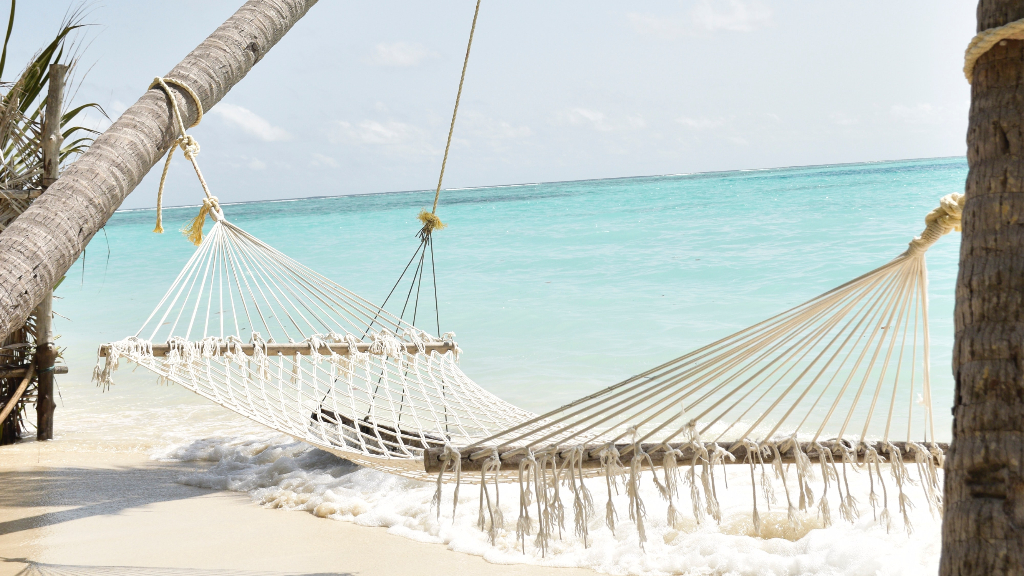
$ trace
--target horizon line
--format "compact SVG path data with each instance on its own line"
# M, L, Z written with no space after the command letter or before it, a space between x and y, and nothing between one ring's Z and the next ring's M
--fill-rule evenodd
M877 160L804 165L797 165L760 168L753 168L676 173L608 177L604 178L587 178L534 182L474 186L454 188L444 188L440 191L459 191L495 188L526 186L534 186L546 184L563 184L568 183L667 177L693 176L709 174L720 174L806 168L816 168L902 162L925 160L938 160L956 158L966 158L966 155L898 159L892 160ZM374 192L360 192L356 193L253 200L221 203L222 206L233 206L260 203L287 202L294 201L378 195L424 193L431 192L431 189L415 189ZM156 206L141 208L116 209L114 213L156 210ZM182 208L195 208L201 204L163 206L163 210Z

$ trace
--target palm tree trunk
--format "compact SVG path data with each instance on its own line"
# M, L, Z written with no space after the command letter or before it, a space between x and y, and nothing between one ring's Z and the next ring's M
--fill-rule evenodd
M969 171L966 188L960 268L956 292L955 324L956 330L953 364L955 383L953 436L945 467L945 513L943 517L940 574L947 576L1024 574L1024 155L1024 40L1005 40L980 57L974 71L967 140ZM1024 18L1024 0L980 0L977 12L979 32Z
M0 335L6 335L21 325L43 297L74 263L91 239L167 150L177 135L167 97L158 87L148 91L99 137L85 154L63 172L60 178L0 235ZM205 110L211 110L317 1L315 0L250 0L165 76L184 82L197 93ZM196 118L197 110L187 93L172 85L188 126Z

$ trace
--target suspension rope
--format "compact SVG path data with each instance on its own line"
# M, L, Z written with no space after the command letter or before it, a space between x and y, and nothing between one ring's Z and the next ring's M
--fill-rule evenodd
M217 221L224 220L217 197L213 196L198 165L197 159L200 149L198 142L187 133L177 101L168 85L174 85L186 92L193 100L197 108L197 118L189 128L199 125L203 117L203 107L197 94L187 84L173 79L156 77L148 88L160 87L166 95L171 105L173 116L180 136L175 139L168 151L159 184L157 199L157 220L154 233L163 233L162 218L162 207L164 187L175 149L180 147L184 155L191 163L197 175L205 195L199 214L181 231L196 247L202 243L203 227L207 215L212 215Z
M475 10L463 65L451 122L435 194L431 211L427 213L424 209L417 218L424 224L420 236L429 236L434 229L443 229L446 225L435 215L438 203L448 156L453 136L454 127L461 98L466 72L480 7L480 0L477 0Z
M381 307L384 306L398 287L413 261L419 256L419 262L413 272L402 312L398 317L403 318L415 291L415 302L413 302L413 323L417 315L422 282L426 269L426 253L429 246L430 254L430 266L434 294L436 327L439 335L440 329L436 275L432 241L432 232L447 227L436 214L447 161L453 137L454 128L460 103L480 6L480 0L477 0L459 83L440 171L431 211L421 210L417 217L422 225L417 234L420 244Z

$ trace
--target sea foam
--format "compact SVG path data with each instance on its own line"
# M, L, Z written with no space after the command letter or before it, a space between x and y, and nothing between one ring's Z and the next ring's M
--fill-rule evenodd
M565 490L567 528L556 532L544 555L535 542L536 527L523 546L516 538L515 523L518 513L518 484L507 484L500 487L500 503L507 523L492 546L486 533L477 528L479 486L463 485L454 519L452 515L452 485L446 485L439 518L431 503L435 485L363 468L282 435L204 439L166 449L156 458L215 463L203 471L181 477L180 482L194 486L244 492L262 506L306 511L322 518L388 528L388 532L418 541L442 544L455 551L478 555L493 563L592 568L602 573L648 575L674 574L801 575L805 574L882 575L937 573L940 544L940 523L929 511L919 487L910 487L909 495L917 505L910 513L913 531L906 531L895 505L895 488L885 467L881 470L887 479L890 512L896 520L890 533L875 521L868 500L868 480L865 472L849 473L850 489L859 502L860 517L852 523L842 521L835 512L834 524L826 528L814 512L799 513L797 528L790 527L781 490L775 489L781 500L768 511L759 491L762 536L755 536L751 515L751 484L748 466L729 466L727 490L718 484L723 517L720 525L710 520L699 525L693 518L685 492L679 504L685 518L673 528L666 523L666 505L648 474L643 475L641 492L648 514L645 521L647 541L642 550L634 524L628 520L625 489L613 498L619 517L614 533L605 526L602 512L590 522L589 547L573 533L571 505ZM599 510L603 510L607 495L604 479L587 480ZM820 477L814 484L817 497L821 494ZM829 496L837 500L834 485Z

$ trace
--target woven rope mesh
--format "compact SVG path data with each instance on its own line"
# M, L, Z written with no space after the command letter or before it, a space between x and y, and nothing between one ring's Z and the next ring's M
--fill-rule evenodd
M289 258L228 222L217 222L149 318L134 336L108 346L106 365L97 368L96 379L109 385L119 357L126 359L250 419L363 465L415 478L425 478L421 457L425 447L472 443L535 416L511 405L473 383L456 365L458 349L450 334L440 337L423 332Z

